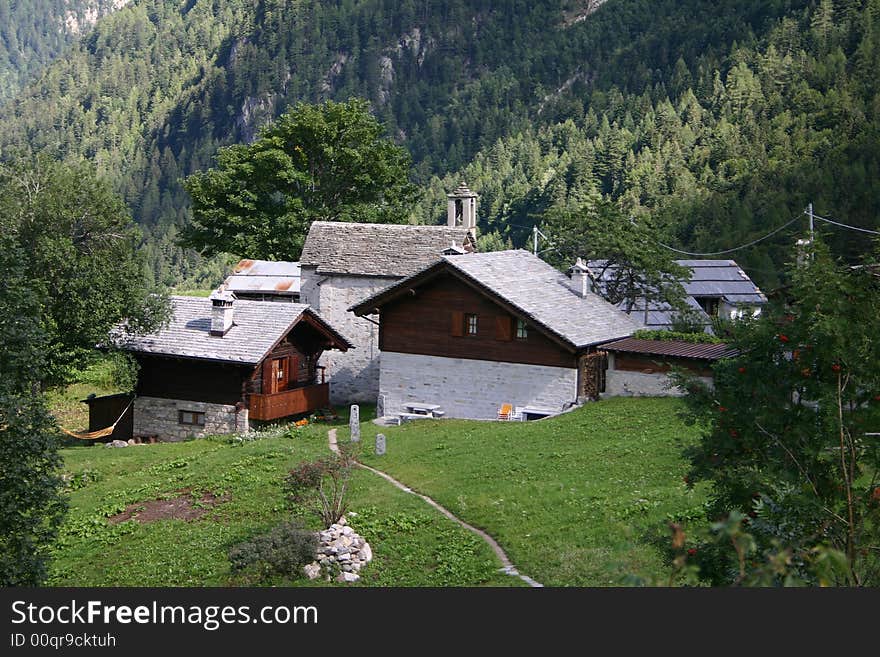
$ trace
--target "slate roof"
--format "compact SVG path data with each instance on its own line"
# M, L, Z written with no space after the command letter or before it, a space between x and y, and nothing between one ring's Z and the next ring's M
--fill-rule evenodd
M304 245L300 260L301 266L316 267L317 274L342 274L399 278L407 276L439 260L442 251L455 243L473 250L473 245L468 229L461 227L335 222L316 221L312 223Z
M381 291L350 309L358 314L369 314L384 297L394 294L395 290L408 289L416 279L448 267L513 307L534 324L557 336L576 349L631 335L639 327L627 315L594 293L581 298L571 287L569 278L539 258L524 250L496 251L443 257L443 261Z
M677 264L690 269L692 273L691 280L682 282L686 293L693 297L705 296L720 297L731 304L761 305L767 302L767 298L738 265L734 260L677 260Z
M734 260L676 260L678 264L691 270L691 280L681 282L687 296L685 300L689 307L701 317L708 326L711 322L710 318L703 310L695 298L702 297L717 297L732 305L757 306L765 304L768 299ZM635 299L630 315L645 327L655 329L664 329L670 326L676 312L665 303L654 301L647 303L647 315L645 299ZM604 261L590 261L589 267L599 285L603 285L600 273ZM613 268L609 268L607 275Z
M659 340L648 340L632 338L625 339L605 344L602 348L609 351L645 354L707 360L717 360L735 355L737 351L726 344L720 343L694 343L681 341Z
M133 352L251 365L257 365L270 350L299 320L308 315L319 323L339 342L351 348L352 344L330 326L305 304L236 300L233 305L233 325L223 337L210 336L212 303L208 298L172 296L170 300L173 308L172 318L168 326L152 334L132 337L119 333L116 340L120 347Z
M223 288L231 291L249 294L269 294L283 296L292 296L300 293L301 273L299 262L272 261L243 259L236 266L232 273L223 283Z

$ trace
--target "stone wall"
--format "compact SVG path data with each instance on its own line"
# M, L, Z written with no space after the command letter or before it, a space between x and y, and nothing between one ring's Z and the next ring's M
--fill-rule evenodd
M247 409L240 410L237 415L235 406L192 401L151 397L137 397L134 402L133 435L137 437L157 436L164 441L179 441L187 438L218 434L248 432L249 425ZM179 423L178 411L205 412L205 426L199 426Z
M324 319L353 343L356 347L347 352L329 351L322 356L319 365L326 367L326 372L330 386L331 403L338 404L375 402L379 389L379 371L378 326L364 318L358 317L347 309L398 280L394 278L346 276L321 276L316 274L313 267L303 267L302 272L301 297L303 303L307 303Z
M577 369L407 354L384 351L380 363L380 393L384 398L384 414L391 415L404 411L404 403L429 403L442 405L446 417L473 419L496 419L498 411L503 404L544 408L558 412L577 399Z
M655 373L647 373L618 370L614 369L614 353L609 353L608 369L606 373L606 387L602 397L625 396L682 396L685 392L677 387L668 387L670 380L666 373L659 372ZM697 378L712 387L713 379L710 377L699 377Z

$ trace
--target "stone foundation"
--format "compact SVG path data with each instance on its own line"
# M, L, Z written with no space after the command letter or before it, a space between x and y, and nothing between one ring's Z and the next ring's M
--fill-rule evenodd
M577 369L489 361L428 356L384 351L380 360L380 395L384 397L384 415L393 415L405 411L405 403L422 403L439 404L445 412L445 417L469 419L497 419L497 413L503 404L541 408L554 412L560 412L577 400Z
M606 388L601 397L624 396L658 396L675 397L684 395L684 391L677 387L669 387L670 379L665 373L644 373L609 369L606 374ZM700 376L699 380L712 387L714 379Z
M164 441L179 441L188 438L217 434L242 433L249 430L248 409L243 409L237 412L235 406L194 401L148 397L137 397L134 402L133 434L137 437L157 436ZM205 414L205 422L204 426L179 423L179 411L201 412Z

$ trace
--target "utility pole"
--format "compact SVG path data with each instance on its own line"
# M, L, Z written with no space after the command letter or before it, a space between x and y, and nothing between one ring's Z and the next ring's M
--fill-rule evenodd
M533 253L536 257L538 253L538 238L539 230L536 224L533 228Z
M809 218L809 241L811 245L814 240L814 218L813 205L811 201L805 213Z

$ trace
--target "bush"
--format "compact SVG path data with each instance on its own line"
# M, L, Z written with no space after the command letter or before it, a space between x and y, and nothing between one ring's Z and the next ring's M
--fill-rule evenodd
M703 316L698 312L690 307L674 314L671 318L671 329L673 332L687 334L701 334L705 333L705 325Z
M281 524L268 533L237 545L230 549L228 555L233 572L242 572L255 569L262 578L275 575L293 578L301 576L303 567L315 559L318 543L316 534L303 528L299 523L294 521Z
M641 329L635 332L632 336L637 339L648 340L677 341L696 343L716 344L724 342L720 337L706 333L682 333L674 331Z
M294 504L312 512L320 518L325 528L338 521L345 512L345 498L351 471L356 462L352 445L340 445L340 452L312 462L304 462L290 472L285 480L285 488L289 500Z

